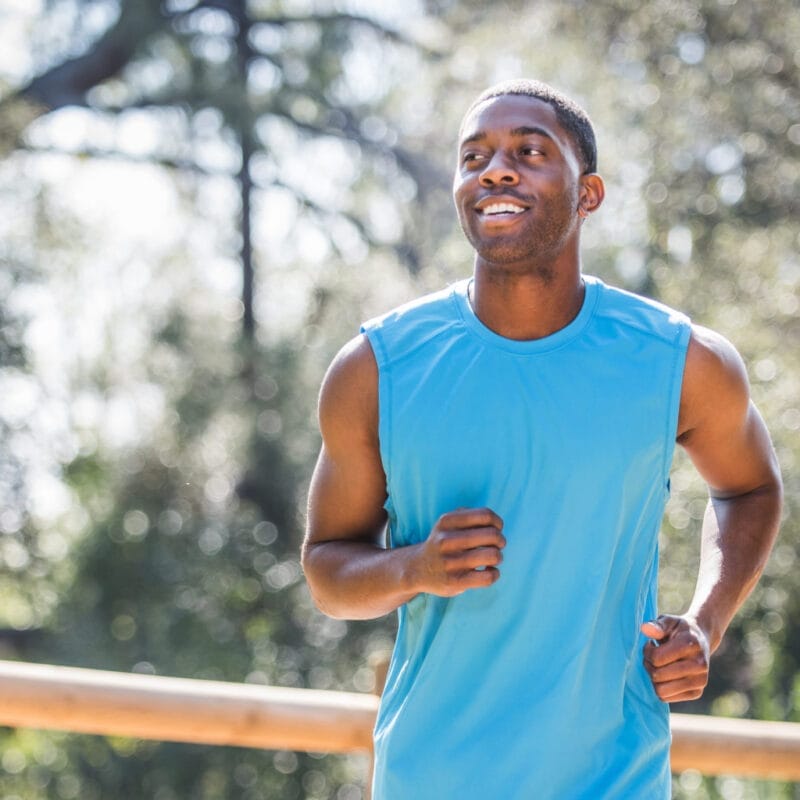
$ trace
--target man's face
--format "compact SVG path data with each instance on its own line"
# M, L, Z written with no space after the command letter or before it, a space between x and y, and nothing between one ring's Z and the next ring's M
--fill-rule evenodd
M557 256L579 229L580 220L578 210L581 167L571 136L558 122L554 109L547 103L525 95L502 95L478 105L464 121L454 182L454 198L462 229L480 257L485 261L507 266Z

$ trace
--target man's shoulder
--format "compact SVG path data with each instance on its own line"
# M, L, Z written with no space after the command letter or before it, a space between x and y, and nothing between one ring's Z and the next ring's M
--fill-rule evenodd
M614 286L606 284L599 280L592 278L599 286L600 300L597 313L600 318L642 333L672 342L677 341L687 343L691 330L691 321L686 314L654 299Z
M459 293L465 291L466 281L459 281L440 290L426 294L366 321L361 326L361 332L366 335L372 345L379 364L389 360L393 360L421 347L459 324L461 319L457 298Z
M464 281L461 281L432 292L427 293L371 318L362 324L362 330L387 326L402 321L413 321L422 320L432 316L437 318L444 314L451 313L453 297Z

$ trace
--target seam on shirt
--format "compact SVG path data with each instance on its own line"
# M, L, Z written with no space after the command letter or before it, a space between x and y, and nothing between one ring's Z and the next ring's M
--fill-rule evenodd
M671 329L660 332L654 328L659 323L652 323L638 321L638 315L645 315L650 319L657 317L666 318L667 322L677 323L689 321L687 315L657 300L640 295L621 288L601 283L600 289L604 291L603 297L609 308L609 313L598 312L607 318L616 319L620 324L659 339L664 342L670 344L674 343L674 337ZM621 298L637 301L637 308L640 312L635 319L626 318L622 320L613 316L614 307L613 298Z
M630 321L617 318L612 315L604 317L615 321L621 326L635 331L639 334L669 346L676 346L675 337L667 334L656 331L644 326L641 326ZM678 321L679 328L683 328L685 319L681 317Z
M599 319L611 320L622 327L631 329L651 338L670 345L675 344L675 325L682 329L683 323L688 322L688 317L682 312L635 294L603 285L600 289L606 289L595 315ZM616 316L612 298L618 294L625 298L638 300L641 312L648 315L648 320L630 319L630 312L624 317ZM658 316L670 326L665 330L659 330Z
M669 398L665 437L664 460L662 471L665 488L668 481L676 443L680 404L680 399L684 374L685 362L691 330L691 323L687 319L682 322L673 340L674 351Z
M388 496L391 480L388 467L391 453L391 442L392 424L390 403L391 397L391 364L382 334L378 327L361 326L361 331L367 338L372 348L376 359L378 370L378 431L380 456L386 478L386 487Z

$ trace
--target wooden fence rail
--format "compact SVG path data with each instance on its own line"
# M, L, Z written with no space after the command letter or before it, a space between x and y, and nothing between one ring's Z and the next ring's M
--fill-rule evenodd
M0 661L0 725L206 744L337 753L371 750L371 734L379 698L368 694L284 688L111 672L16 662ZM800 781L800 724L731 719L672 714L672 764L674 772L694 769L709 775L722 774Z

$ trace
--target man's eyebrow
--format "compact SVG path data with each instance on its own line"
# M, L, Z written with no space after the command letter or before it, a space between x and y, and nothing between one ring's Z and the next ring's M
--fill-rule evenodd
M511 136L522 137L530 135L539 135L547 138L553 140L552 134L544 128L537 126L519 126L510 131ZM488 134L484 131L478 131L462 140L461 145L462 147L468 144L479 142L487 138Z
M484 140L487 136L486 132L479 131L471 135L461 141L460 146L478 142Z
M537 126L522 126L516 128L511 131L511 135L520 137L530 135L539 135L552 140L553 138L552 134L544 128Z

